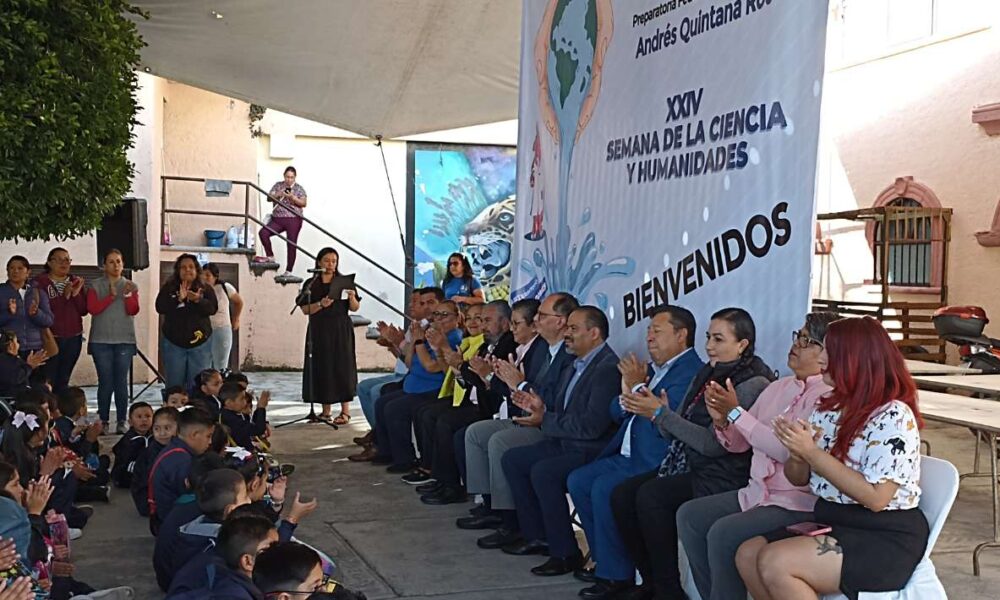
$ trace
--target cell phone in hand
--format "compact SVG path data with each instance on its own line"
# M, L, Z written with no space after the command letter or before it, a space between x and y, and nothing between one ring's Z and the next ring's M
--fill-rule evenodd
M802 536L814 537L832 532L832 527L830 526L812 522L804 522L793 525L787 526L786 530L791 533Z

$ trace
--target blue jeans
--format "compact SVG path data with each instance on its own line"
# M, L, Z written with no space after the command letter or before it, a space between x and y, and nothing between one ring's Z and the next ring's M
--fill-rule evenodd
M389 383L401 381L404 376L396 374L391 374L382 376L369 378L359 381L356 392L358 396L362 411L371 428L374 429L376 420L374 405L381 393L383 386Z
M73 337L57 337L56 340L59 350L58 354L47 361L46 365L47 373L52 383L53 391L58 393L67 388L71 375L82 351L83 336L81 334Z
M164 336L161 340L160 350L164 368L165 387L177 385L182 386L186 389L191 385L196 375L200 372L211 367L212 362L211 341L205 342L195 348L183 348L170 343Z
M98 413L103 422L110 422L110 406L112 393L115 397L116 417L118 422L127 422L127 412L129 400L128 377L132 359L136 352L136 346L132 344L122 344L90 343L89 351L93 358L98 376Z
M220 371L229 368L231 351L233 346L234 332L231 327L215 327L213 331L212 335L208 343L211 347L212 361L210 367Z

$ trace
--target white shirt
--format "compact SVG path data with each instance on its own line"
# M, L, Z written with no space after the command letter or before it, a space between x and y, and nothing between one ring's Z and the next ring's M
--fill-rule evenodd
M648 386L650 390L654 389L666 375L679 358L691 350L690 347L675 356L659 367L651 362L649 363L654 372ZM636 415L630 415L628 423L620 451L621 456L631 457L631 429L633 421Z
M213 328L231 328L232 325L230 313L230 296L236 293L236 289L229 283L225 281L225 291L222 284L217 283L212 287L218 301L218 309L216 313L210 317L210 321Z

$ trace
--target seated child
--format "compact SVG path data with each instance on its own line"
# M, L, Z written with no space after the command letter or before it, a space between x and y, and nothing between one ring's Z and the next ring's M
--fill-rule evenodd
M209 466L204 457L198 457L192 468L192 483L196 485L196 503L182 506L178 505L164 521L157 536L153 557L153 565L158 585L165 591L171 588L171 583L176 573L194 556L210 548L221 524L228 514L237 507L249 503L246 485L242 476L234 470L223 467L221 460L215 458L215 468L206 472L201 477L195 477L196 465Z
M182 410L189 402L187 393L182 386L176 385L165 388L164 393L164 406L172 407L178 410Z
M202 371L195 377L194 384L194 389L190 399L189 403L207 410L212 416L216 421L222 408L222 403L218 396L220 389L224 383L221 374L216 369L207 369Z
M270 545L257 554L253 567L253 582L261 594L270 600L296 600L300 598L342 600L366 600L365 594L352 591L326 576L323 571L320 555L311 547L295 542L278 542Z
M255 450L253 437L264 435L267 426L266 415L266 408L269 402L270 396L266 391L259 400L258 405L251 415L247 415L248 401L247 392L237 383L224 383L219 393L223 406L220 417L221 421L228 429L234 445L242 447L251 452Z
M29 388L29 378L34 367L44 363L44 356L39 353L29 357L31 363L20 358L18 354L20 347L16 332L9 330L3 330L0 334L0 398L12 398L20 392Z
M103 425L97 418L89 419L85 393L81 388L70 386L58 394L58 404L60 415L54 422L51 433L54 446L61 446L73 452L80 459L82 466L74 470L80 483L76 496L79 501L95 500L110 501L109 481L110 457L99 455L100 445L98 440L103 431Z
M225 598L229 600L257 600L264 596L255 588L251 578L256 556L277 541L277 533L273 526L266 518L254 515L228 517L218 530L217 547L191 560L175 577L176 582L171 588L166 600L177 600L189 598Z
M137 457L132 474L131 493L138 512L142 516L149 517L148 490L148 476L150 468L163 448L176 436L179 417L180 413L175 408L164 406L154 412L153 419L152 438L148 442L147 449Z
M148 477L149 486L147 494L149 501L149 514L151 530L155 534L163 520L171 511L178 497L185 493L189 488L188 479L193 458L202 454L210 447L215 421L208 412L196 407L190 407L181 412L178 421L177 434L156 458L151 467Z
M112 481L116 487L130 489L136 461L146 450L149 444L153 420L153 409L148 403L140 401L132 404L128 410L129 428L112 448L112 452L115 458L111 473Z

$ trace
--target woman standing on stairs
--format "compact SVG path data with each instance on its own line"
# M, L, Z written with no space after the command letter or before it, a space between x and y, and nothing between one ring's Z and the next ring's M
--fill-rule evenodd
M339 275L339 254L332 248L326 247L319 252L315 268L324 270L306 281L297 299L297 303L309 318L305 352L302 396L305 401L323 404L320 417L325 420L332 420L332 404L339 402L341 406L340 414L331 421L338 425L344 425L350 422L349 406L355 395L357 384L357 372L354 330L349 311L358 311L361 298L354 289L346 289L340 298L329 298L330 286L335 276ZM311 361L309 347L310 334L313 348Z
M256 262L274 262L274 254L271 243L271 236L283 232L288 239L286 271L275 278L278 283L297 283L302 280L292 275L296 256L296 245L303 222L302 212L307 203L307 195L303 187L296 182L297 170L289 165L284 171L282 180L274 184L270 190L268 200L274 204L270 220L260 231L259 238L267 256L254 258Z

